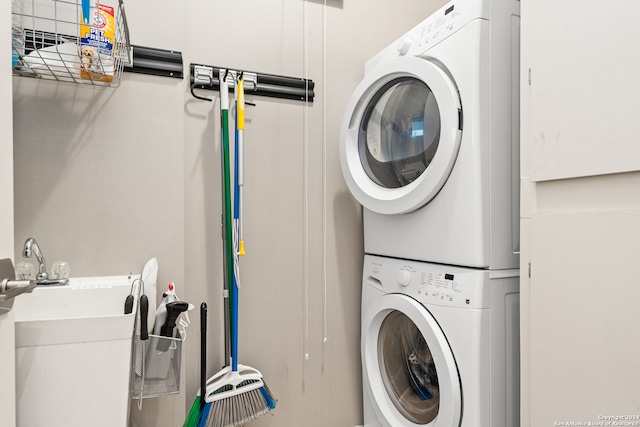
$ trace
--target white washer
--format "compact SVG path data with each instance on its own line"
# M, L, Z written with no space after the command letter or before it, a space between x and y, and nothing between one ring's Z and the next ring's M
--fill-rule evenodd
M519 427L519 302L518 270L488 271L365 255L362 303L362 327L361 348L363 375L364 427Z
M364 207L365 253L480 268L505 269L518 267L519 235L519 42L520 2L516 0L469 0L464 2L450 2L366 63L364 78L355 90L346 107L340 134L340 160L346 183L354 196Z

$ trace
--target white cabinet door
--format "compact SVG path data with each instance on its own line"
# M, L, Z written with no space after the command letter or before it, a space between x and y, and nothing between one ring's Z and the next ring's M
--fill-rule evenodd
M0 69L0 213L0 258L13 258L14 247L13 202L13 144L12 121L12 86L11 69L7 66L11 52L11 34L10 30L11 12L11 1L2 1L0 9L0 61L3 65ZM0 314L0 368L0 425L14 426L16 422L15 413L15 339L13 312L6 314Z
M524 424L532 427L557 425L568 422L596 423L611 415L640 416L638 384L640 384L640 346L637 338L640 330L640 285L638 231L640 227L640 211L630 212L617 212L550 213L533 215L531 219L530 342L530 424ZM620 419L630 425L639 425L640 419Z
M585 2L581 0L535 0L528 5L531 15L529 19L531 32L522 39L531 45L531 175L533 182L640 170L640 146L637 142L637 104L640 97L640 80L637 75L640 64L637 42L640 34L636 23L640 14L640 2L628 0L614 0L607 2Z
M622 416L618 423L639 426L639 417L640 347L637 340L640 326L640 312L637 307L640 296L640 244L640 146L637 142L637 100L640 95L640 81L637 77L640 56L634 54L640 33L636 23L640 13L640 3L635 1L587 2L576 0L523 0L521 153L522 157L522 183L521 224L523 248L521 259L522 427L608 423L610 416Z

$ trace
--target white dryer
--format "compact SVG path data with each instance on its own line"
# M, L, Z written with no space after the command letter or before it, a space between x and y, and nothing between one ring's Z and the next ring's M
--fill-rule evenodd
M364 265L361 350L363 375L364 427L519 427L519 297L518 270L487 271L366 255Z
M366 63L364 77L347 103L340 134L340 160L346 183L354 196L364 207L365 253L464 266L494 269L518 267L519 233L519 0L469 0L462 2L450 2Z

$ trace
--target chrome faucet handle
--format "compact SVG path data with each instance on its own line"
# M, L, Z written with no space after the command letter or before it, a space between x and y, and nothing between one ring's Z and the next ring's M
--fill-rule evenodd
M32 291L36 286L36 281L32 280L11 280L4 278L0 284L0 302L4 302L14 298L19 295L23 293L27 293Z
M15 280L15 274L12 262L10 258L0 259L0 303L9 301L22 293L31 292L36 286L36 281L32 280Z

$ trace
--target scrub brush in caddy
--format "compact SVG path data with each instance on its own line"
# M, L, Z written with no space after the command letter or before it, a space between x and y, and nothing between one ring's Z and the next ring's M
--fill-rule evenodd
M176 344L174 338L176 326L180 314L192 308L191 304L178 299L171 284L167 292L164 293L161 301L156 311L155 321L146 357L146 364L145 379L167 379L171 371L172 362L174 355L170 350L174 349Z
M175 284L169 283L167 292L163 293L163 298L158 308L154 325L153 334L162 337L173 338L177 320L181 313L185 312L190 308L188 302L179 301L175 293ZM155 347L156 351L166 352L171 344L171 340L162 339L158 341Z

